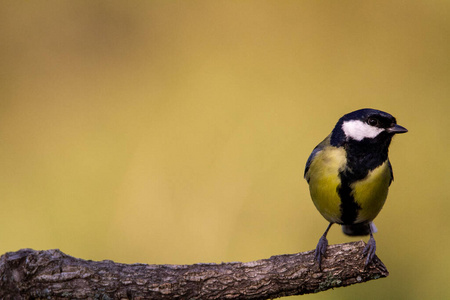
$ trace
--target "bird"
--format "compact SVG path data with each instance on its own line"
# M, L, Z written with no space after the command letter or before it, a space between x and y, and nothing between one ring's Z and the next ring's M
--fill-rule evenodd
M331 133L320 143L313 150L306 162L304 176L309 186L310 193L313 203L322 216L330 223L319 240L314 253L314 260L318 262L319 269L328 245L327 234L333 224L338 224L342 226L343 233L349 236L370 236L363 252L366 268L373 259L376 251L376 243L373 235L377 230L373 221L382 209L388 194L388 190L393 178L392 167L388 157L389 146L394 135L409 132L406 128L398 125L396 119L390 114L376 109L364 108L346 114L339 119Z

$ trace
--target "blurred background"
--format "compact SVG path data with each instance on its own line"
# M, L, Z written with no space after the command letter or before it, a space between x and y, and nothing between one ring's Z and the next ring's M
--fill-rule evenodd
M256 260L279 254L296 253L314 249L327 224L312 204L303 174L305 162L313 147L329 133L340 116L356 109L369 107L391 112L410 133L395 137L389 153L396 177L385 206L377 219L377 253L391 272L388 278L302 297L306 299L441 299L450 297L447 286L450 275L449 239L450 233L450 156L450 2L446 1L133 1L2 1L0 19L0 254L22 248L45 249L58 248L69 255L94 260L110 259L122 263L177 264ZM336 225L329 234L330 244L359 240L344 236Z

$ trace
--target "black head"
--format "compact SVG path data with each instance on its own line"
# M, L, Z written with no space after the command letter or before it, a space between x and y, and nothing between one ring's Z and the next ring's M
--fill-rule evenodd
M388 146L394 134L407 132L407 129L399 125L397 125L396 120L393 116L385 112L373 109L361 109L347 114L340 118L332 132L331 139L331 145L338 147L343 145L348 142L353 143L361 142L365 144L376 143L382 142Z

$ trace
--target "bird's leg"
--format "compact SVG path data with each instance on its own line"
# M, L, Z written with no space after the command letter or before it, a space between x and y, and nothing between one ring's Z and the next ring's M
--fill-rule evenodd
M319 266L319 270L321 267L321 261L323 256L324 258L328 244L328 240L327 240L326 236L333 223L330 223L321 238L320 238L315 250L315 254L314 258L317 262L318 261Z
M369 226L370 230L370 237L367 244L364 249L363 252L363 256L367 255L367 257L365 263L365 267L369 266L368 265L373 259L375 255L376 249L376 243L374 239L372 231L372 227Z

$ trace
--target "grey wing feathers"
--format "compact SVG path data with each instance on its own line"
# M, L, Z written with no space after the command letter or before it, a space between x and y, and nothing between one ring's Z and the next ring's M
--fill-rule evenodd
M391 184L394 179L392 166L391 165L390 161L388 159L388 164L391 176L391 181L390 179L389 185Z
M307 173L314 158L323 148L330 144L330 140L331 134L328 136L320 143L314 148L308 159L306 163L304 174L304 178L309 182L309 178L307 177Z
M320 144L314 148L307 161L306 164L304 174L305 179L310 166L313 159L316 155L316 154L322 150L322 147L320 147Z

